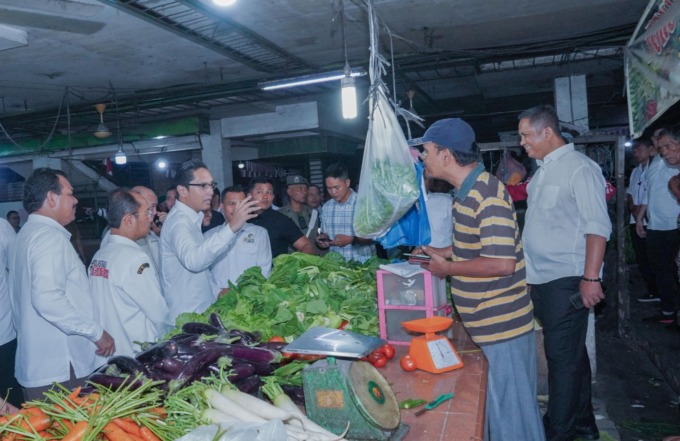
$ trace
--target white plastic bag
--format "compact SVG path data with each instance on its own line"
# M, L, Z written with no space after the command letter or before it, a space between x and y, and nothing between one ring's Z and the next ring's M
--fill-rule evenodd
M408 144L394 112L386 97L382 87L377 87L374 97L376 101L369 124L361 171L357 205L353 223L356 234L364 238L377 238L387 232L391 225L403 216L419 197L419 190L415 168L409 152Z
M286 429L283 422L279 420L272 420L265 423L238 423L232 426L228 424L200 426L183 436L177 441L287 441L288 438ZM220 434L219 438L216 437Z

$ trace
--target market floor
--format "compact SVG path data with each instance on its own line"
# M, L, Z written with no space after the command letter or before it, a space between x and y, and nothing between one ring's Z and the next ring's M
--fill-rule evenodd
M620 337L617 329L616 294L613 290L607 293L607 305L596 315L597 372L593 392L596 417L600 406L600 417L606 416L606 421L597 421L601 425L614 423L616 430L612 432L614 440L617 432L622 441L658 441L669 435L680 435L680 411L678 398L680 393L680 332L668 329L662 324L643 322L642 318L657 313L658 304L643 304L636 301L645 291L635 266L630 268L630 320L626 323L624 336Z

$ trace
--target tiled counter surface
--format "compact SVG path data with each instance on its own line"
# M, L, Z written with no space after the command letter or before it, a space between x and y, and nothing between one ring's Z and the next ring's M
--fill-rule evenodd
M410 398L431 400L444 393L454 392L454 398L427 412L418 417L414 415L417 409L401 410L402 422L409 425L410 429L404 440L428 440L467 441L483 439L484 410L485 404L487 362L479 348L473 343L461 324L457 322L453 325L454 337L452 341L455 348L459 353L465 366L450 372L434 374L419 370L412 372L404 372L399 365L399 358L408 353L408 346L396 346L396 357L380 370L391 386L399 402Z

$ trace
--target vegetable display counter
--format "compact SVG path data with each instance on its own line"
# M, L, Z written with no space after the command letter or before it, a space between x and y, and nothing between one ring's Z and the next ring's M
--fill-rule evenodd
M410 429L404 440L437 440L456 441L483 440L484 413L486 393L487 363L481 351L471 340L461 323L455 322L453 326L454 337L452 341L463 361L465 367L450 372L434 374L420 370L406 372L400 368L399 359L408 352L408 346L398 346L393 360L379 370L391 386L399 402L409 399L422 399L430 401L445 393L454 393L454 398L416 417L414 413L423 407L401 410L401 421L409 425Z

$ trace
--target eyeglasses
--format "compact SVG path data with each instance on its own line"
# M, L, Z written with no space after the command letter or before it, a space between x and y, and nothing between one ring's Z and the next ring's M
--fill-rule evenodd
M213 189L211 190L215 191L217 187L217 185L214 181L210 183L189 183L186 185L190 186L199 187L203 190L206 191L209 189Z
M137 213L139 212L134 213L130 213L134 216L137 217L141 214L146 214L147 217L153 217L154 213L153 209L148 209L150 210L147 210L143 213Z

